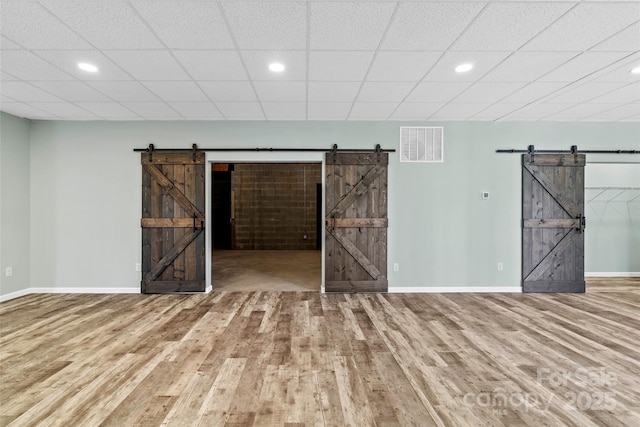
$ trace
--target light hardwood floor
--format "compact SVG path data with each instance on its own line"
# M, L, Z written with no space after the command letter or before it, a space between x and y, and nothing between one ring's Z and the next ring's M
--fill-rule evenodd
M593 283L587 294L390 294L324 295L314 292L223 292L201 295L30 295L0 304L0 424L16 426L50 425L65 426L195 426L467 426L487 425L500 426L629 426L640 425L640 280L617 281L613 290L607 292L605 284Z

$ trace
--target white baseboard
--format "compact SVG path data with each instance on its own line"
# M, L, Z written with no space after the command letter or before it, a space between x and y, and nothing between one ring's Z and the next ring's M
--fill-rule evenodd
M58 287L32 287L23 290L0 296L0 302L6 301L30 294L41 294L45 293L58 294L64 293L75 294L134 294L141 292L139 287L81 287L66 287L62 288Z
M141 292L140 287L68 287L32 287L30 289L31 293L69 293L76 294L74 293L97 294L106 294L117 293L124 294L139 293Z
M388 293L522 293L522 287L519 286L515 287L388 287Z
M585 272L585 277L640 277L640 272L587 272L586 274Z
M28 288L26 289L25 289L14 292L4 295L0 295L0 303L24 296L29 294L33 292Z

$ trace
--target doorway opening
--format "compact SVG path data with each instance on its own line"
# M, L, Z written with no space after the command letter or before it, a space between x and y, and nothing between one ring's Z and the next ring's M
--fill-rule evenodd
M322 193L322 163L270 163L228 162L211 164L211 277L212 291L320 291L322 263L321 255Z

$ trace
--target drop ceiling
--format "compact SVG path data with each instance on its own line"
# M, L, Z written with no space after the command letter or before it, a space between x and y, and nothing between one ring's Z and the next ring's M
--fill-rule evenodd
M629 72L640 65L640 1L173 1L2 1L1 5L0 110L23 118L49 120L317 120L542 121L640 121L640 75ZM88 62L100 68L96 74L79 70L78 62ZM287 66L283 73L270 72L267 65L277 61ZM462 63L472 63L475 67L467 73L456 73L453 68Z

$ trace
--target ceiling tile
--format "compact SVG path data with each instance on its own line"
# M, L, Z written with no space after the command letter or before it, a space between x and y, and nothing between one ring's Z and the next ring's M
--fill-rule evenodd
M457 96L470 86L471 82L422 82L410 93L405 102L434 103L444 103L448 102Z
M256 101L257 99L252 85L247 81L233 81L215 82L203 81L198 83L202 89L212 101Z
M156 95L164 101L207 101L207 98L197 85L193 82L189 81L157 81L153 82L140 82Z
M182 51L174 51L174 55L188 73L196 80L242 80L247 78L241 59L238 53L234 51L209 51L200 50L192 51L184 50Z
M53 103L30 103L30 105L40 110L44 111L62 118L77 119L99 118L96 115L71 103L65 102L59 103L55 102Z
M591 49L593 51L623 51L632 52L640 50L640 22L637 22L602 42Z
M23 50L8 50L1 53L1 61L2 70L9 73L22 80L73 80L73 77L57 68L29 51Z
M391 115L398 105L397 101L392 103L354 103L349 119L357 118L374 119L385 119Z
M507 116L506 119L511 120L540 120L548 116L552 115L565 109L569 108L574 104L550 104L540 103L528 106L527 106L512 113Z
M311 2L310 29L310 48L320 50L376 50L395 8L394 3L334 2Z
M582 103L618 89L625 85L622 83L596 82L589 82L579 86L573 87L562 93L556 96L550 97L548 101L550 103Z
M310 102L347 102L352 103L355 99L361 84L357 82L310 82L308 86L308 97Z
M3 82L0 86L0 93L11 98L25 102L58 102L62 101L61 99L28 83L20 81L9 81L7 82Z
M223 2L222 4L232 32L239 49L306 49L307 18L306 4L302 2Z
M495 102L511 94L524 86L525 83L517 82L477 82L468 88L455 99L455 102Z
M337 52L317 51L311 51L309 57L309 81L361 81L364 77L371 63L373 52L355 52L341 51Z
M612 67L612 71L601 74L594 80L609 82L629 82L640 81L640 74L629 72L633 69L640 66L640 53L631 55L626 59L619 62L619 66L615 67Z
M82 36L94 46L100 49L151 49L164 47L139 17L137 13L129 5L126 1L47 1L42 4L76 32Z
M608 120L623 120L629 118L640 116L640 103L632 103L620 106L604 111L599 112L594 115L588 117L589 119Z
M305 80L307 71L306 68L306 53L301 51L242 51L241 54L248 71L250 78L254 80L267 80L271 81L276 80ZM279 73L274 73L268 69L268 65L273 62L282 63L286 67L284 71Z
M215 120L223 118L217 108L210 102L172 102L171 104L172 108L179 112L183 116L187 119L210 120Z
M627 53L613 52L585 52L576 57L545 75L539 78L539 81L553 81L560 82L575 81L587 76L614 63L624 57Z
M488 72L510 55L510 52L447 52L442 57L427 75L424 81L455 82L470 82L475 81ZM471 71L464 73L457 73L454 71L455 67L464 63L470 63L475 66Z
M255 102L217 102L216 105L225 117L225 118L233 120L252 119L256 119L261 120L265 118L259 103Z
M117 103L112 102L92 103L79 102L75 104L82 108L92 112L98 116L108 119L118 119L141 118L139 115Z
M22 47L10 40L4 36L0 35L0 50L20 50L25 48L23 47ZM0 18L0 23L1 21L1 16Z
M492 81L496 82L505 81L517 81L522 82L533 81L558 67L578 54L574 52L524 52L520 51L515 53L482 78L485 81Z
M133 81L97 81L95 82L88 82L87 84L114 100L119 102L124 101L136 101L140 102L153 101L159 101L159 98L140 83Z
M399 6L382 44L382 50L445 50L451 45L483 7L483 3L429 2L424 3L402 2Z
M610 92L598 97L592 99L588 102L599 103L614 103L623 104L631 102L636 102L640 101L640 82L636 82L625 86Z
M20 80L15 77L3 71L4 72L0 72L0 81L13 81ZM1 60L0 62L1 65ZM0 58L1 59L1 56Z
M57 119L56 116L33 107L27 104L23 103L19 103L3 103L0 109L2 111L17 117L33 119Z
M19 102L14 99L7 96L1 93L0 94L0 104L5 103L11 102L11 103L15 102Z
M463 103L453 102L446 105L432 116L432 120L436 118L440 119L461 120L469 118L479 113L491 105L490 103Z
M544 2L513 2L511 3L490 3L452 46L453 50L505 51L516 50L572 7L573 3L563 2L558 3Z
M357 101L360 102L399 102L403 100L414 86L414 83L378 82L365 82L360 90Z
M442 103L408 103L406 102L399 105L397 109L393 113L390 118L394 120L425 120L444 106Z
M34 51L37 55L69 74L80 80L92 81L117 80L132 80L131 76L125 72L101 52L97 50L62 51L56 50L44 50L40 51ZM85 62L90 63L98 67L99 71L96 73L85 72L78 68L79 62Z
M32 82L33 85L42 89L66 101L75 102L73 101L100 102L109 101L109 98L98 92L82 82L72 81L44 81L42 82Z
M476 118L480 118L494 120L498 119L515 111L525 106L525 103L508 103L500 102L480 111L472 117Z
M579 120L597 114L602 113L615 107L615 104L579 104L546 117L547 120Z
M29 49L44 49L65 47L71 49L80 49L91 48L92 46L72 31L38 3L30 1L3 1L1 6L0 25L2 29L2 34Z
M377 53L367 77L367 81L419 81L425 75L441 56L443 52L399 52L383 51Z
M523 87L516 92L501 100L502 102L513 103L530 103L546 96L568 85L566 82L533 82Z
M259 81L255 81L254 86L257 94L260 101L291 101L293 102L306 100L306 86L305 82L286 82L279 81L275 82Z
M548 28L525 46L523 50L534 51L582 51L591 48L638 20L639 16L639 9L637 3L606 2L600 3L582 2L556 21Z
M192 1L185 2L134 1L133 5L159 38L170 48L175 49L233 49L234 45L218 7L217 2Z
M168 51L120 51L116 50L105 52L110 58L116 62L127 72L135 78L139 80L157 81L168 80L190 80L190 78L172 56Z
M161 118L181 119L182 117L174 110L170 106L163 102L123 102L122 105L138 114L139 115L147 119L163 119Z
M306 104L302 102L263 102L262 104L267 120L275 120L306 119Z
M351 109L353 103L339 102L312 102L308 104L308 118L314 120L345 120Z

